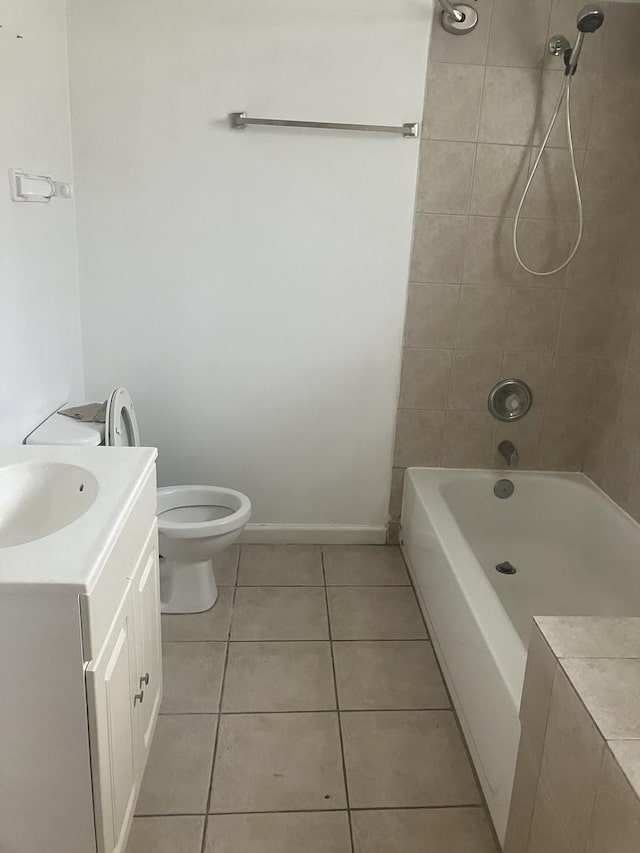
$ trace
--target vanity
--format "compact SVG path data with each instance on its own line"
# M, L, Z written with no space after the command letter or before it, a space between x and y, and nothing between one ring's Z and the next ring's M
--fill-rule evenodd
M109 853L124 851L160 706L162 685L155 465L156 451L150 448L16 447L0 449L0 850L4 853Z

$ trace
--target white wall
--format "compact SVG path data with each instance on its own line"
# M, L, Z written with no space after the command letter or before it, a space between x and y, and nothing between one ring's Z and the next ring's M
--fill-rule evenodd
M70 42L72 111L78 204L85 366L89 397L103 398L114 385L125 384L136 401L144 442L159 446L161 483L208 482L240 488L252 498L256 522L379 525L385 524L419 141L399 137L267 129L229 130L226 115L242 108L258 116L394 124L420 119L431 13L430 0L284 0L70 0Z
M68 181L72 178L64 0L0 0L0 271L0 444L18 443L61 403L81 394L81 359L74 202L55 200L48 204L20 204L9 201L8 168L14 167Z

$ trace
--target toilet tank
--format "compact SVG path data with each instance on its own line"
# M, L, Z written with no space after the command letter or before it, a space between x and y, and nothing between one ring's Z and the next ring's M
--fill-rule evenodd
M49 417L26 438L24 443L30 445L64 445L97 446L102 444L104 435L104 424L80 422L56 412Z

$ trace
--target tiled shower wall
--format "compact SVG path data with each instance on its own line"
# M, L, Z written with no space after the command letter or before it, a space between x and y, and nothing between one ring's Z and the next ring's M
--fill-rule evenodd
M436 10L428 71L394 463L390 520L399 518L402 475L406 466L503 467L496 445L507 437L518 447L523 469L586 470L620 498L629 497L640 435L640 333L636 338L636 285L640 283L640 228L636 225L640 168L640 4L603 3L607 22L596 34L587 36L580 67L572 86L572 118L585 210L585 234L580 252L566 271L546 278L533 277L518 267L510 240L516 208L562 81L562 61L546 53L548 37L559 32L574 40L579 0L477 0L480 24L471 36L450 36L441 28ZM566 256L576 233L576 210L564 123L559 120L525 206L520 231L521 254L532 268L550 269ZM520 377L532 387L534 403L528 416L514 424L498 424L487 412L486 399L492 384L505 377ZM640 509L640 481L634 499Z

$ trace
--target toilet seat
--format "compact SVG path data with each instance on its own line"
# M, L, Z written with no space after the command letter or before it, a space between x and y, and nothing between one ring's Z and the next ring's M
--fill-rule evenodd
M157 488L157 507L158 525L160 533L167 537L180 539L214 537L235 531L246 524L251 514L251 505L249 499L240 492L215 486L188 485ZM173 521L163 517L163 513L167 513L171 510L190 508L221 508L228 511L221 517L190 521L183 516L184 520ZM193 513L197 516L202 513Z
M140 446L140 434L133 404L130 394L125 388L121 387L115 389L107 400L105 420L105 446L123 446L136 447Z

